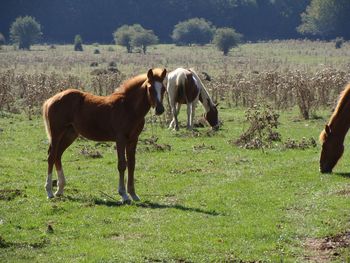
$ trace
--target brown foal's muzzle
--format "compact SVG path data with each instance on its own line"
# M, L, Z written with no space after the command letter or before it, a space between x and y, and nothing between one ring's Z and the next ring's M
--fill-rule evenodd
M158 115L162 115L160 114L164 113L165 110L163 105L159 102L157 102L157 104L155 108L155 114Z

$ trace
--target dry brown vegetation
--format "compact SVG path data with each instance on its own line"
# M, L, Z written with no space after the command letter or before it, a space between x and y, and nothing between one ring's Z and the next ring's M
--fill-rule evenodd
M349 66L344 58L349 54L349 44L345 43L342 49L335 49L332 43L301 41L284 41L278 42L247 44L234 51L227 57L222 57L220 53L210 46L200 47L177 47L170 45L161 45L153 47L148 54L126 54L121 47L99 46L100 54L94 54L95 46L86 46L85 52L73 52L70 46L58 46L54 50L47 46L39 46L30 51L14 51L8 46L1 51L0 62L0 109L14 112L25 111L29 116L39 112L42 102L51 95L61 90L69 88L76 88L86 90L99 95L105 95L111 93L126 78L145 71L150 67L163 66L171 70L179 66L192 67L199 72L205 71L211 75L211 81L204 81L215 101L224 103L230 107L251 107L263 101L271 105L274 109L285 110L297 106L302 117L306 119L311 118L317 109L321 107L332 107L344 85L350 80L350 71Z

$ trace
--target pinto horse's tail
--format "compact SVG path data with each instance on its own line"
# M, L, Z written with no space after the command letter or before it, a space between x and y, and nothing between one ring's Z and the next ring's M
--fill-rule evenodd
M50 123L48 115L48 111L50 106L52 102L51 99L49 99L45 101L42 108L42 111L44 123L47 136L48 139L51 146L51 141L52 137L51 134Z

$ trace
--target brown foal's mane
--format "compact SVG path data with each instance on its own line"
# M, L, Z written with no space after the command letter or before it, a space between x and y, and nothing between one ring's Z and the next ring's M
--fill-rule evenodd
M129 91L141 86L147 79L147 74L141 74L139 75L134 77L123 82L120 87L118 87L115 91L115 92L122 93L126 93ZM153 75L155 80L162 82L161 76L163 72L163 69L157 68L155 68L151 71L153 71Z
M328 123L328 126L330 126L338 119L341 114L343 110L345 105L350 102L350 83L346 85L344 89L341 93L339 97L337 105L333 113L332 114ZM327 133L323 130L320 135L320 141L323 142L327 139Z

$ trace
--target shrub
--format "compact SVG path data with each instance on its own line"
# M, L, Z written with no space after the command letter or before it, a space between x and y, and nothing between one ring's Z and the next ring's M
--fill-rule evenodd
M216 30L214 37L213 42L218 49L223 52L224 55L227 55L230 49L234 47L238 46L239 42L241 41L242 35L238 33L232 28L220 28Z
M336 49L340 49L344 43L344 38L340 37L337 37L335 40L335 47Z
M116 43L127 48L127 53L131 53L133 48L136 47L141 47L144 53L146 53L146 50L149 45L152 45L158 43L158 38L154 33L152 30L148 30L143 28L140 24L135 24L131 26L127 25L124 25L116 30L113 35Z
M132 38L135 32L134 31L133 27L128 25L123 25L114 32L113 34L116 44L123 46L124 46L127 48L127 52L130 53L132 52L132 48L131 41L132 43Z
M29 50L31 45L38 41L42 35L41 28L41 26L34 18L30 16L27 16L23 17L18 17L12 24L10 28L10 37L13 42L17 44L18 44L19 49L27 49Z
M5 44L6 42L6 40L3 34L1 32L0 35L0 46Z
M269 105L257 106L259 105L255 105L248 109L245 114L246 115L246 119L249 124L249 128L241 135L239 139L234 142L237 145L249 149L254 149L263 148L267 146L270 147L273 141L281 141L280 134L276 130L279 124L278 120L279 116Z
M207 21L202 18L195 18L184 21L177 24L174 29L171 36L176 45L180 45L195 44L203 45L208 43L212 40L215 29L211 22Z
M74 41L74 50L77 51L83 51L83 47L82 44L83 42L81 37L79 34L75 36Z
M99 49L95 49L93 53L96 54L100 54L100 50Z
M158 38L154 33L152 30L148 30L144 29L140 32L138 32L133 36L132 41L132 45L136 47L141 47L143 51L144 55L146 52L146 50L148 46L153 45L158 43Z

